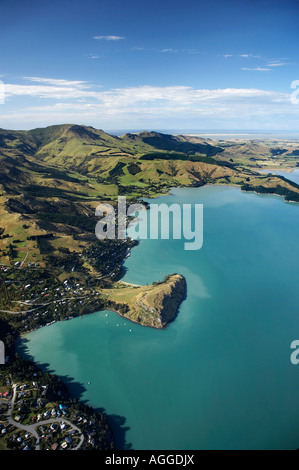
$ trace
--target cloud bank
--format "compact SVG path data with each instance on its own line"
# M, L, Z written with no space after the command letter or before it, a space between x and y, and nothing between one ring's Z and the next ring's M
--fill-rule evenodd
M97 40L115 41L123 40L126 38L119 36L112 35L108 35L104 36L100 35L98 36L94 36L93 38Z
M177 127L202 128L226 128L230 126L237 128L242 124L246 129L260 126L261 130L270 127L280 130L286 117L295 127L299 125L299 109L291 103L289 93L250 88L199 89L188 86L143 86L105 89L84 81L76 81L52 78L34 77L24 77L27 83L17 84L5 84L5 104L1 106L0 127L7 127L7 123L12 124L14 128L23 128L22 123L29 127L65 122L79 122L102 127L115 128L149 126L156 128L161 125L164 129Z

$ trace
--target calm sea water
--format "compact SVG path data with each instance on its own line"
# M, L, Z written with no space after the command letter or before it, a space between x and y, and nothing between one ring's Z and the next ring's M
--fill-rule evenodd
M299 447L298 415L299 366L290 364L291 341L299 338L299 271L298 266L299 244L299 205L285 203L280 197L242 193L239 188L224 186L208 186L200 188L173 190L171 195L158 198L158 202L204 203L204 244L200 251L183 251L183 240L143 240L126 261L127 272L123 280L143 285L163 278L167 274L176 272L185 276L188 286L187 299L182 303L177 319L162 331L133 324L113 313L104 311L49 326L28 334L20 346L23 354L31 355L39 364L63 377L74 394L96 407L103 407L118 425L117 432L119 446L137 449L295 449Z

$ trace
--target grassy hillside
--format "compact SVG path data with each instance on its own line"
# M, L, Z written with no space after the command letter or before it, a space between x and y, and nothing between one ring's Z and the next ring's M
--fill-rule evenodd
M116 283L111 289L102 289L102 294L107 301L111 302L112 308L118 313L126 318L143 325L158 328L162 328L166 326L175 319L179 307L185 296L186 288L186 282L184 278L178 274L174 274L166 277L162 282L156 282L149 286L134 286L123 283Z
M279 166L297 166L299 149L295 142L215 141L194 136L174 136L153 132L143 132L136 134L126 134L120 137L111 135L91 127L66 124L25 131L12 131L0 129L0 252L2 263L7 264L26 259L26 263L35 262L46 264L49 254L58 255L60 248L68 248L79 253L95 239L94 228L96 224L95 207L102 201L115 204L119 195L126 195L129 201L164 194L172 187L185 186L200 186L208 183L239 185L242 189L283 195L287 200L298 201L299 187L283 178L259 173L257 169ZM52 234L41 251L38 239L48 234Z

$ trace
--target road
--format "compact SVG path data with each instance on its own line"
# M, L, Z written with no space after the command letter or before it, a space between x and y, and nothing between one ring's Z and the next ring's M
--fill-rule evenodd
M13 384L13 398L9 401L0 398L0 402L8 404L8 411L6 416L9 423L15 427L29 433L33 435L35 439L35 450L40 450L40 437L37 432L37 428L41 426L50 424L55 423L64 423L68 425L73 429L79 433L80 440L76 447L75 447L70 450L78 450L84 442L84 436L80 429L70 421L64 418L56 417L58 418L52 418L28 425L23 425L15 421L12 417L12 413L15 401L17 394L17 388L16 384Z
M26 310L14 311L4 310L0 310L0 313L8 313L13 315L24 314L36 311L37 310L41 307L44 307L49 305L55 303L59 306L59 305L62 301L66 302L72 300L79 300L88 297L96 296L93 294L87 294L83 296L67 297L60 299L47 302L45 303L37 304L36 303L34 308ZM22 303L21 301L13 301L16 302ZM27 304L31 306L33 305L31 304Z
M21 261L20 269L21 269L28 256L29 252L27 251L25 256L22 262Z

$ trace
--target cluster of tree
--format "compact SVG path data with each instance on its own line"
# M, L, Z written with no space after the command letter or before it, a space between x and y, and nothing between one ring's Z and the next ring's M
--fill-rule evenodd
M299 193L296 192L282 186L278 185L275 187L266 187L261 185L259 186L253 186L249 184L246 183L241 186L242 191L254 191L261 194L273 194L277 195L284 196L287 201L299 202Z
M43 178L58 179L69 182L82 184L82 180L79 179L69 175L69 174L64 171L60 170L56 168L46 167L41 166L35 163L31 162L31 166L32 170L43 175Z
M93 214L88 216L83 214L79 215L68 214L57 212L53 213L49 212L42 212L36 214L39 219L45 221L49 223L57 223L74 227L81 229L84 233L85 231L89 232L94 232L97 221Z
M41 197L48 198L57 197L70 200L80 200L79 196L86 197L88 196L88 193L85 193L77 191L76 192L66 191L62 189L54 187L47 186L33 185L23 187L25 193L30 196L37 197Z
M82 252L82 257L88 260L88 261L97 271L103 275L108 274L114 272L115 276L113 277L115 278L120 274L122 265L125 258L130 248L136 245L136 241L128 239L124 240L114 240L106 239L104 240L100 240L87 248Z
M156 160L178 160L187 161L200 162L210 164L232 168L235 168L235 164L231 162L217 160L209 156L195 155L184 154L168 153L152 152L154 153L148 153L140 157L140 160L151 160L149 161Z
M8 249L8 255L11 261L12 260L13 260L17 254L17 252L13 244L11 243L10 242Z
M70 252L68 248L63 247L59 247L59 255L55 254L51 254L47 257L48 263L52 268L56 268L61 269L66 272L70 272L74 271L88 274L87 273L87 269L83 266L83 261L78 252Z
M127 167L128 172L132 175L135 175L142 171L139 165L133 162L132 162L128 164Z
M125 315L129 310L129 308L127 304L118 303L112 300L106 300L105 303L105 308L110 309L114 311L118 312L123 315Z
M115 167L111 170L109 172L109 180L112 184L112 182L117 183L118 181L118 177L122 175L124 175L124 173L123 168L127 165L123 162L118 162Z
M288 151L286 150L288 149L282 149L278 148L274 149L276 148L271 148L270 151L273 157L274 156L279 156Z

